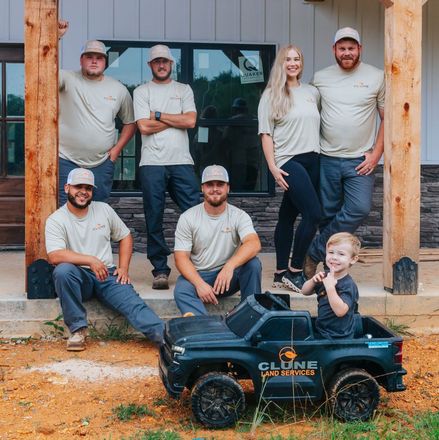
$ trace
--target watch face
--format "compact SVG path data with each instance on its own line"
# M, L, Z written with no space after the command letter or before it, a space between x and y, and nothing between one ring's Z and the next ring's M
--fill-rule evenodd
M155 118L156 120L160 120L161 114L161 112L155 112Z

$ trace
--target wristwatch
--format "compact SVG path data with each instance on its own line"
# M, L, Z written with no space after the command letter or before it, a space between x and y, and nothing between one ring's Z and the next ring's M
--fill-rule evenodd
M155 119L156 121L160 121L161 116L161 112L157 111L155 113Z

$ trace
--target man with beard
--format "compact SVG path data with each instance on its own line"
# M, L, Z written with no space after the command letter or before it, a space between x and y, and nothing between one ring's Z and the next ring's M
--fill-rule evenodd
M87 334L87 323L86 310L82 303L94 297L109 307L123 315L133 327L157 344L162 342L164 326L163 322L144 302L131 285L128 272L132 251L132 238L129 230L109 205L102 202L92 202L92 196L95 185L93 173L89 169L76 168L69 173L64 189L68 200L66 204L50 215L46 222L45 237L49 263L56 265L53 274L55 290L60 300L64 320L71 333L67 343L67 351L81 351L85 349L85 341ZM119 257L117 266L113 263L111 240L119 242Z
M315 274L317 263L325 260L326 243L329 237L338 232L354 233L368 215L372 204L372 195L375 177L374 170L380 160L384 147L384 101L385 93L384 72L370 65L363 63L360 59L362 48L358 32L354 29L347 27L338 30L335 35L333 50L337 63L316 73L311 83L318 88L321 96L320 171L320 194L323 212L323 218L320 228L320 233L311 244L304 266L304 271L309 279ZM381 121L377 131L377 114Z
M261 293L261 263L256 256L261 248L260 241L248 214L227 202L230 187L228 173L222 166L210 165L203 171L201 188L204 198L202 203L188 210L180 216L175 235L175 259L176 265L181 274L177 280L174 292L174 297L179 309L184 316L207 315L205 304L218 304L218 297L232 295L240 289L242 302L249 295Z
M189 86L175 81L171 79L172 67L174 62L169 48L164 45L157 45L150 48L148 64L154 79L134 89L134 109L136 122L142 135L142 147L139 174L143 195L143 200L147 234L147 256L153 267L153 289L169 289L168 280L170 269L167 263L167 258L170 252L165 240L163 229L163 219L166 191L183 212L199 203L199 191L193 165L194 163L189 151L189 142L187 129L194 127L196 122L196 112L193 93Z
M92 169L97 183L97 188L94 194L94 200L107 202L112 188L115 163L122 150L130 140L136 131L136 127L133 110L132 99L126 87L115 79L104 75L107 59L106 46L100 41L92 40L86 42L81 51L79 71L60 70L59 75L59 202L60 206L66 202L66 196L64 189L68 173L73 169L79 167ZM60 20L58 26L60 39L65 33L69 25L67 21ZM117 135L115 123L115 117L119 117L123 125L121 132Z

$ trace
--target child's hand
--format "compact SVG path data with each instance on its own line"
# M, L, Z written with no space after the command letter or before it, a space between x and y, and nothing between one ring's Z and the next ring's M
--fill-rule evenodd
M324 285L326 290L327 290L330 288L335 288L337 281L334 275L334 270L331 268L329 273L324 277L323 282Z
M323 282L323 281L326 276L325 272L321 271L321 272L315 274L312 279L315 284Z

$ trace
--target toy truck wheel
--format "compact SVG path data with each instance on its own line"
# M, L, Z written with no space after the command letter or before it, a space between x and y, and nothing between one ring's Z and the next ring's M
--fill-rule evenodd
M243 390L240 384L231 377L225 374L217 372L211 372L199 378L192 390L192 410L197 420L207 427L216 428L228 427L234 425L243 413L245 406L245 398Z
M341 371L334 376L329 386L330 409L335 417L343 421L364 421L369 419L373 414L379 402L379 386L376 380L368 373L362 369L350 369Z

